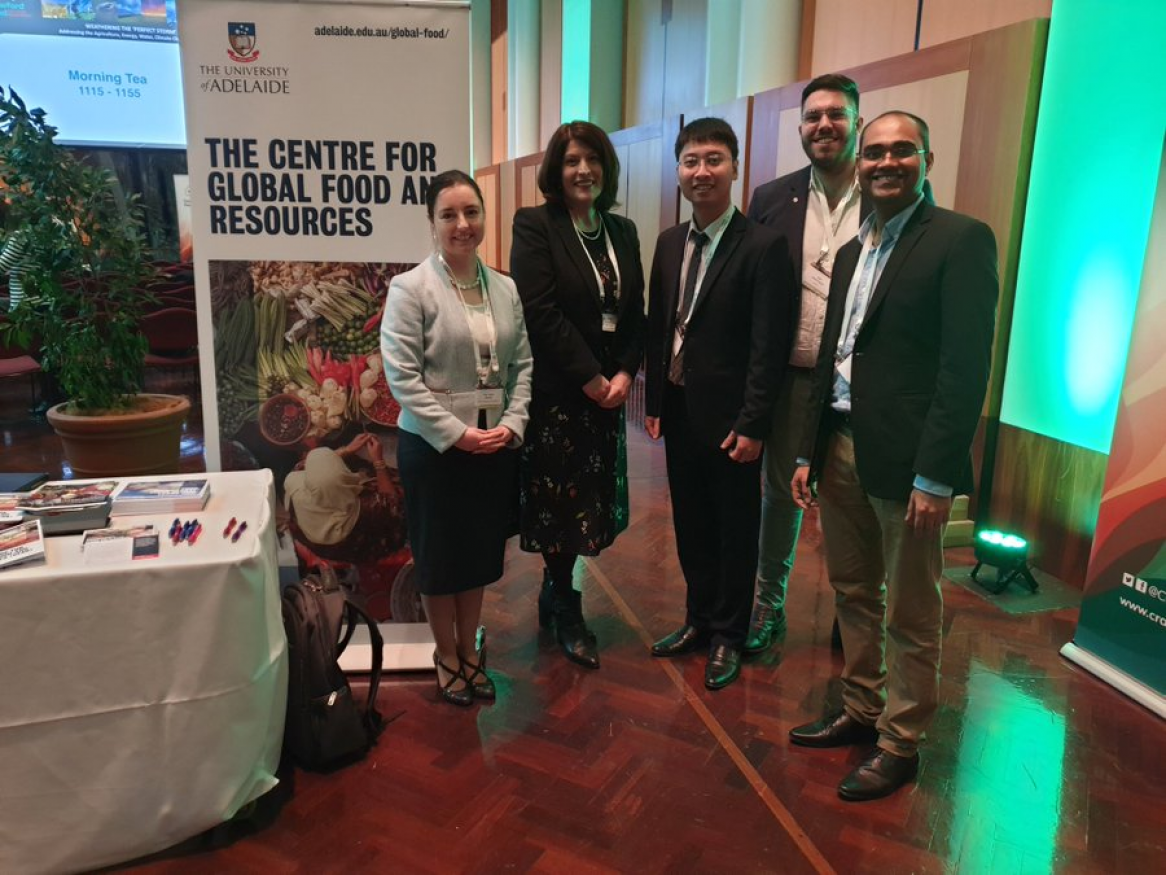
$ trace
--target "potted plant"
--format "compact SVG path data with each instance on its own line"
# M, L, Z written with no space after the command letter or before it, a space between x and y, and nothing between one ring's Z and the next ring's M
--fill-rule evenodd
M82 476L130 475L174 472L177 467L181 427L191 406L188 398L140 393L146 341L140 330L140 318L152 298L146 287L153 274L146 249L137 197L120 197L112 173L87 165L55 141L56 129L47 123L43 109L29 109L15 91L0 89L0 197L7 202L7 232L22 235L23 255L20 268L24 300L12 308L2 329L18 343L37 342L43 370L57 381L66 401L48 410L48 418L63 441L66 456L75 473ZM101 435L112 434L112 445L104 447Z

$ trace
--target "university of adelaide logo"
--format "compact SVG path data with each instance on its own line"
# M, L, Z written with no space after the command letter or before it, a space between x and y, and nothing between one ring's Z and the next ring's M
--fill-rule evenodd
M259 56L259 52L255 49L256 41L256 25L252 22L229 22L228 27L228 36L230 47L227 52L230 58L236 62L247 63L255 61Z

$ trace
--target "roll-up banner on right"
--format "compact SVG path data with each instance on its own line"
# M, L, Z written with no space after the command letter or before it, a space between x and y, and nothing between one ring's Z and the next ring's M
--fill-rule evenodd
M1074 640L1063 648L1062 653L1166 719L1166 344L1162 343L1166 333L1166 151L1164 147L1133 334L1080 616Z

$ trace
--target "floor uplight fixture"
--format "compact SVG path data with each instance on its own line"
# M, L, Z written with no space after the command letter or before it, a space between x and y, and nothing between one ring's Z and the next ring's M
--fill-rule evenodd
M977 533L974 545L976 564L971 574L971 579L993 594L1000 594L1011 582L1016 581L1034 593L1038 591L1038 585L1028 566L1028 541L1018 535L991 529L984 529ZM978 575L983 565L996 569L994 586L980 581Z

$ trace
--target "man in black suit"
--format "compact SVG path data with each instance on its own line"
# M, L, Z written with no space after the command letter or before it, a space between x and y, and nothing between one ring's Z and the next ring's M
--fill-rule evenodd
M760 456L789 348L796 304L795 278L786 243L776 232L748 220L731 204L732 184L737 176L738 141L731 127L721 119L703 118L684 126L675 144L680 190L692 206L692 220L661 233L651 271L647 345L646 430L654 440L664 434L677 549L687 586L686 623L652 646L653 655L669 658L709 646L704 685L719 690L737 678L752 605L760 511Z
M842 711L790 731L794 744L820 748L877 742L877 748L839 784L839 796L852 802L887 796L916 777L919 759L918 747L937 708L942 617L942 537L954 493L972 488L971 447L988 381L998 285L995 237L986 224L935 206L924 197L924 182L933 162L926 122L905 112L890 112L877 117L861 132L858 173L862 189L875 210L836 259L806 433L791 490L803 508L813 503L810 483L818 482L827 561L845 653L842 681Z
M856 82L841 74L827 74L814 79L802 90L799 134L810 165L758 187L750 200L748 217L777 230L787 239L794 267L800 276L800 311L794 343L775 406L771 433L766 437L756 600L744 652L750 654L763 653L786 628L785 599L803 514L789 490L809 403L810 389L821 338L833 265L839 249L857 234L860 222L870 211L870 204L861 198L856 175L857 137L862 125Z

